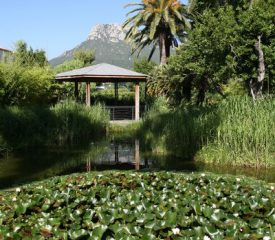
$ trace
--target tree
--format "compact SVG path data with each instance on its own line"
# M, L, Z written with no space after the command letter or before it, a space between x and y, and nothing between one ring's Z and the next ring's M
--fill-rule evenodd
M191 13L194 15L199 15L203 13L203 11L211 9L213 10L214 9L216 10L221 7L226 6L231 6L236 10L251 8L253 5L262 0L206 0L189 0L187 9L189 13Z
M271 85L274 78L274 53L275 49L274 48L275 35L274 31L275 19L275 0L257 0L259 1L254 1L247 11L240 13L238 18L241 26L240 43L241 43L237 50L239 53L240 65L241 69L245 69L246 75L244 71L240 73L246 81L250 89L250 92L254 100L263 96L263 91L268 90Z
M137 8L129 12L127 16L136 13L135 15L131 17L124 23L123 27L127 29L126 40L129 40L133 46L133 52L138 51L140 52L146 45L153 45L152 50L149 56L150 60L157 46L159 46L160 52L160 60L161 64L167 64L167 59L170 55L170 48L174 46L178 47L178 37L185 35L185 30L191 26L185 15L185 6L177 0L143 0L142 3L130 4L126 6L136 6Z
M141 58L143 59L135 59L134 64L134 71L139 72L144 74L148 74L147 75L151 73L152 71L157 65L155 62L149 61L145 58Z
M38 50L38 49L34 51L31 46L28 49L28 46L26 42L22 41L18 41L16 44L15 50L13 55L15 63L21 66L36 66L43 67L47 65L48 63L46 56L46 54L44 50Z
M80 50L76 50L73 55L74 59L74 60L78 60L82 62L84 66L88 66L92 65L95 60L95 51L93 50L86 50L78 49Z
M15 105L38 104L43 104L52 102L56 96L54 96L54 85L53 81L54 77L52 70L47 67L32 66L34 67L26 66L19 66L18 64L10 63L0 63L0 105Z
M230 7L226 8L221 8L216 12L209 10L204 12L195 24L193 29L189 32L188 40L181 46L173 57L171 57L168 66L164 69L155 71L155 75L152 76L149 84L149 91L154 94L161 92L169 98L171 103L178 104L185 98L188 102L193 98L199 104L203 103L206 97L207 92L217 92L224 97L225 94L221 85L228 83L229 79L233 78L235 70L234 54L231 46L235 45L236 40L235 36L238 29L237 23L234 18L234 13Z
M256 4L242 11L236 12L235 8L228 5L218 8L204 10L202 14L197 16L192 30L189 32L187 41L183 43L174 56L170 58L169 62L165 68L155 70L149 82L149 92L153 94L161 94L167 96L173 104L178 104L184 99L189 100L194 100L201 105L207 98L217 99L217 92L222 96L253 93L256 99L266 92L275 92L275 83L274 79L275 71L275 36L274 32L275 18L275 9L274 0L269 0L265 1L260 1Z

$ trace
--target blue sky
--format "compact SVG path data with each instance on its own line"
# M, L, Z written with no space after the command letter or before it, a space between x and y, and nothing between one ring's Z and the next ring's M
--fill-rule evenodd
M0 9L0 47L7 48L13 50L15 42L19 40L24 40L35 49L44 49L47 53L49 59L55 57L79 44L86 39L92 27L97 24L104 23L121 23L125 20L125 16L129 9L124 9L125 4L135 1L131 0L46 0L1 0Z

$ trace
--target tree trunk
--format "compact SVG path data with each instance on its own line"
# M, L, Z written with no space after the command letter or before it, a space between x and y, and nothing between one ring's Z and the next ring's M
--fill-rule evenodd
M255 45L255 48L258 54L258 59L259 63L258 70L258 75L257 80L256 82L252 80L250 82L250 89L253 100L255 100L260 97L262 97L263 81L264 83L265 73L265 66L264 57L264 53L262 49L261 42L261 36L258 36L258 39Z
M170 38L169 40L168 36L166 36L166 43L165 41L166 46L165 44L166 50L166 58L167 60L170 56L170 48L172 44Z
M208 85L208 81L205 79L203 79L200 87L199 90L197 97L197 105L199 105L203 103L205 99L207 89Z
M160 64L163 65L167 63L167 54L166 49L167 51L166 44L166 34L164 33L160 33L159 39L160 55Z

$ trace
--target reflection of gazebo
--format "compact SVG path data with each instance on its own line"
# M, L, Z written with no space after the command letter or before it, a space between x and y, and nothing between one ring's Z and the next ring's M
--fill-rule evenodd
M82 82L86 82L86 103L89 107L91 104L91 95L90 84L91 82L100 83L105 83L109 82L114 83L115 87L115 98L118 99L118 83L123 82L131 82L135 83L135 120L139 120L140 112L140 97L139 82L146 82L147 76L143 74L122 68L112 65L103 63L101 64L95 65L62 73L61 73L56 76L56 80L62 82L75 82L75 97L78 98L79 91L78 88L78 84Z

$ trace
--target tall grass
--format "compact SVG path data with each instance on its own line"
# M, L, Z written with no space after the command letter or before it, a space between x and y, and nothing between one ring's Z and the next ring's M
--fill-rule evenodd
M211 112L211 109L198 107L182 107L175 110L170 110L163 99L158 99L144 119L140 131L140 135L145 141L144 147L150 148L155 152L159 154L169 154L179 156L188 159L192 159L197 152L203 145L208 143L213 136L213 133L217 125L219 120L215 115L215 111Z
M5 142L10 146L17 148L29 146L60 145L83 143L98 137L105 133L109 120L109 114L100 106L87 107L81 104L76 103L72 101L66 101L49 108L47 107L36 106L30 107L18 107L16 106L0 109L0 135Z
M162 109L160 110L156 107L145 117L140 130L140 134L145 141L144 147L150 148L153 151L164 154L172 154L188 159L193 159L206 162L227 164L232 165L263 166L275 165L275 100L269 99L263 100L254 104L249 98L241 97L228 99L216 106L206 107L184 107L174 110L163 109L164 104L157 103Z
M226 163L235 165L262 166L275 165L275 99L267 99L254 103L248 98L234 98L223 102L219 107L217 114L220 117L221 121L216 131L215 137L211 143L203 147L202 151L198 155L198 157L212 163Z

